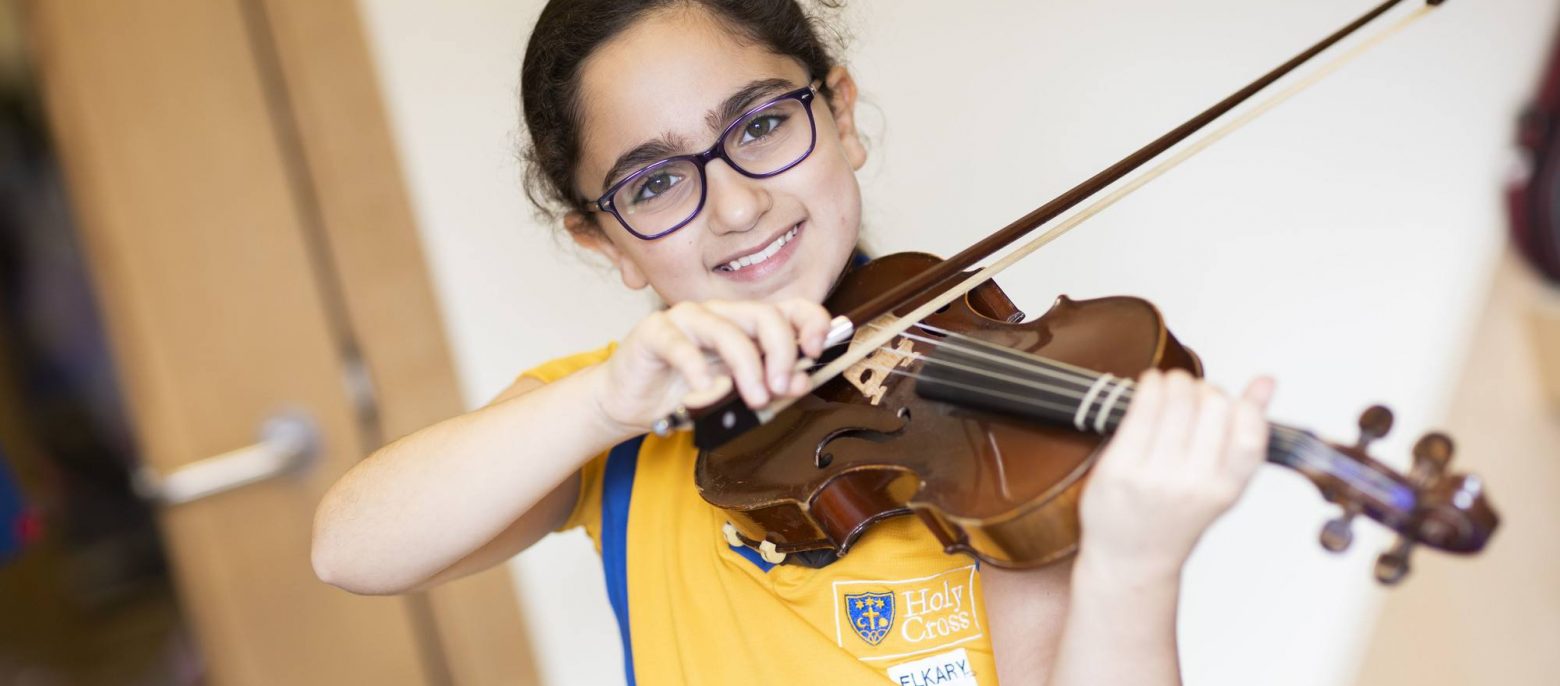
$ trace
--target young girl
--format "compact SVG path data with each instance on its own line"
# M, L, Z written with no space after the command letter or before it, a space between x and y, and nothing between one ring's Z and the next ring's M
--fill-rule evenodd
M645 434L686 395L729 373L747 404L757 407L805 392L805 377L791 370L799 352L819 356L830 317L820 304L852 260L859 238L861 201L855 175L868 155L855 126L856 83L832 56L795 0L553 0L541 14L525 55L521 82L534 196L563 211L563 225L577 243L611 261L628 289L652 288L669 306L639 322L618 342L529 370L489 405L397 440L355 467L324 498L317 517L313 565L324 581L357 593L390 594L426 588L501 563L551 531L583 526L602 553L610 600L618 616L629 681L647 684L821 683L1139 685L1179 683L1175 629L1180 570L1203 530L1234 501L1265 454L1267 381L1259 379L1237 400L1178 372L1143 375L1126 419L1095 465L1081 507L1084 536L1075 560L1031 571L1008 571L945 552L917 518L897 517L874 526L847 555L833 561L794 556L781 564L728 538L724 515L698 497L692 478L695 450L687 433L666 438Z

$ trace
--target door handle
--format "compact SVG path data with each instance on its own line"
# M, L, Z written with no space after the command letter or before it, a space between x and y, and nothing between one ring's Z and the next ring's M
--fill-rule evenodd
M315 458L319 444L318 430L310 417L297 413L282 413L265 420L260 431L260 440L256 443L184 465L163 476L144 463L135 471L132 479L135 491L143 499L170 507L189 503L301 470Z

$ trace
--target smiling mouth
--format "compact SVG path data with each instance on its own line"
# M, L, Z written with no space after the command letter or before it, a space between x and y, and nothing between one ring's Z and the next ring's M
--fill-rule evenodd
M764 263L778 253L782 248L796 237L799 232L801 221L787 231L759 250L716 267L716 271L727 272L738 272L750 267Z

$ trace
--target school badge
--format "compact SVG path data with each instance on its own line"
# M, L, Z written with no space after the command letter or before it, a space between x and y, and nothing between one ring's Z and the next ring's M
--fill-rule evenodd
M865 593L844 595L848 618L853 629L858 636L869 644L875 646L881 643L894 624L894 596L892 592L878 593Z

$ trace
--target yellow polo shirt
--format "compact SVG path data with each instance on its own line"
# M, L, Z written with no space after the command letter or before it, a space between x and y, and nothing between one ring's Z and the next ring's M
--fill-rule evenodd
M769 565L751 548L729 546L722 531L727 518L698 495L693 478L696 455L689 432L668 437L642 436L619 445L583 466L579 500L563 529L583 526L601 553L609 598L619 623L629 684L655 685L812 684L899 684L903 686L990 686L997 682L978 569L973 558L948 554L916 518L902 516L873 526L847 555L819 569L792 564ZM524 374L548 383L607 359L615 346L553 360Z

